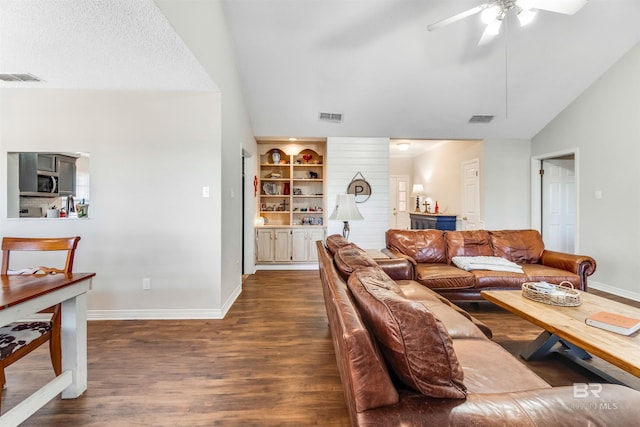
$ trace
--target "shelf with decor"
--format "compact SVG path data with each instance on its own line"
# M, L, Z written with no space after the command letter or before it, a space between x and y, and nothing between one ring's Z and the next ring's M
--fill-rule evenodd
M256 259L258 263L284 262L286 257L283 253L290 252L289 262L311 261L315 260L315 251L314 242L324 238L325 233L326 215L324 157L325 141L316 141L302 145L280 141L259 141L260 154L257 192L259 217L256 233Z

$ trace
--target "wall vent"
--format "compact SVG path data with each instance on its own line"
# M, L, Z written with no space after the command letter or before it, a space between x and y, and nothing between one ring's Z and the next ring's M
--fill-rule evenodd
M320 112L319 115L319 119L322 121L326 121L336 123L341 123L343 119L343 114L341 113L336 113Z
M38 77L32 74L26 73L15 73L11 74L5 73L0 73L0 81L11 82L40 82L43 80Z
M495 116L491 115L474 115L469 119L469 123L488 123L492 121Z

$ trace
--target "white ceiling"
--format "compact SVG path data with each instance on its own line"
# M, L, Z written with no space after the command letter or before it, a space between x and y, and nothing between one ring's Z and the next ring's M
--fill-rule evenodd
M30 73L45 81L38 83L7 83L0 81L0 88L39 87L45 88L119 90L217 90L216 86L152 0L0 0L0 73Z
M577 14L570 16L541 11L532 24L521 29L516 19L508 19L501 35L488 45L476 46L484 28L477 15L433 32L427 32L427 25L480 4L483 0L225 0L229 28L236 43L238 61L255 134L291 136L384 136L395 138L471 139L492 137L503 138L531 138L617 60L640 40L640 0L591 0ZM344 113L342 124L319 122L319 111ZM468 119L475 114L496 115L491 124L469 124Z
M521 29L513 18L508 20L502 34L487 46L476 46L483 29L477 15L430 33L425 28L429 24L479 4L483 0L216 0L224 3L255 136L289 136L306 137L351 136L433 139L531 138L640 39L640 0L592 0L573 17L541 11L533 24ZM213 82L152 0L0 0L0 73L31 73L45 80L41 83L0 83L0 87L29 87L120 90L218 90ZM344 121L339 124L318 121L319 111L344 113ZM497 116L490 124L468 124L473 114L488 114Z

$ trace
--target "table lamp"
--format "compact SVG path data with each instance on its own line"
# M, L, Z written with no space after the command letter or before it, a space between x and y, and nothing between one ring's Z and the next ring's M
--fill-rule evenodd
M424 189L422 184L413 184L412 193L411 191L411 196L416 197L416 207L415 211L420 213L420 205L419 207L420 196L424 195Z
M358 220L362 220L364 219L357 207L354 194L338 194L336 198L336 204L335 209L329 218L331 220L340 220L344 222L343 233L343 237L347 240L350 232L349 225L349 221Z

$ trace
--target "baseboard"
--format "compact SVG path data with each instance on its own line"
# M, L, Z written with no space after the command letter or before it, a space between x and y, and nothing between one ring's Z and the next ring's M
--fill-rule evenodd
M222 309L143 309L121 310L87 310L87 320L177 320L200 319L223 319L243 290L241 283L232 293L222 306Z
M622 297L630 299L636 301L640 301L640 293L634 292L628 290L615 287L598 282L592 280L588 280L588 289L591 288L599 290Z
M256 264L256 271L259 270L318 270L319 267L317 262L312 263L302 263L280 264Z

